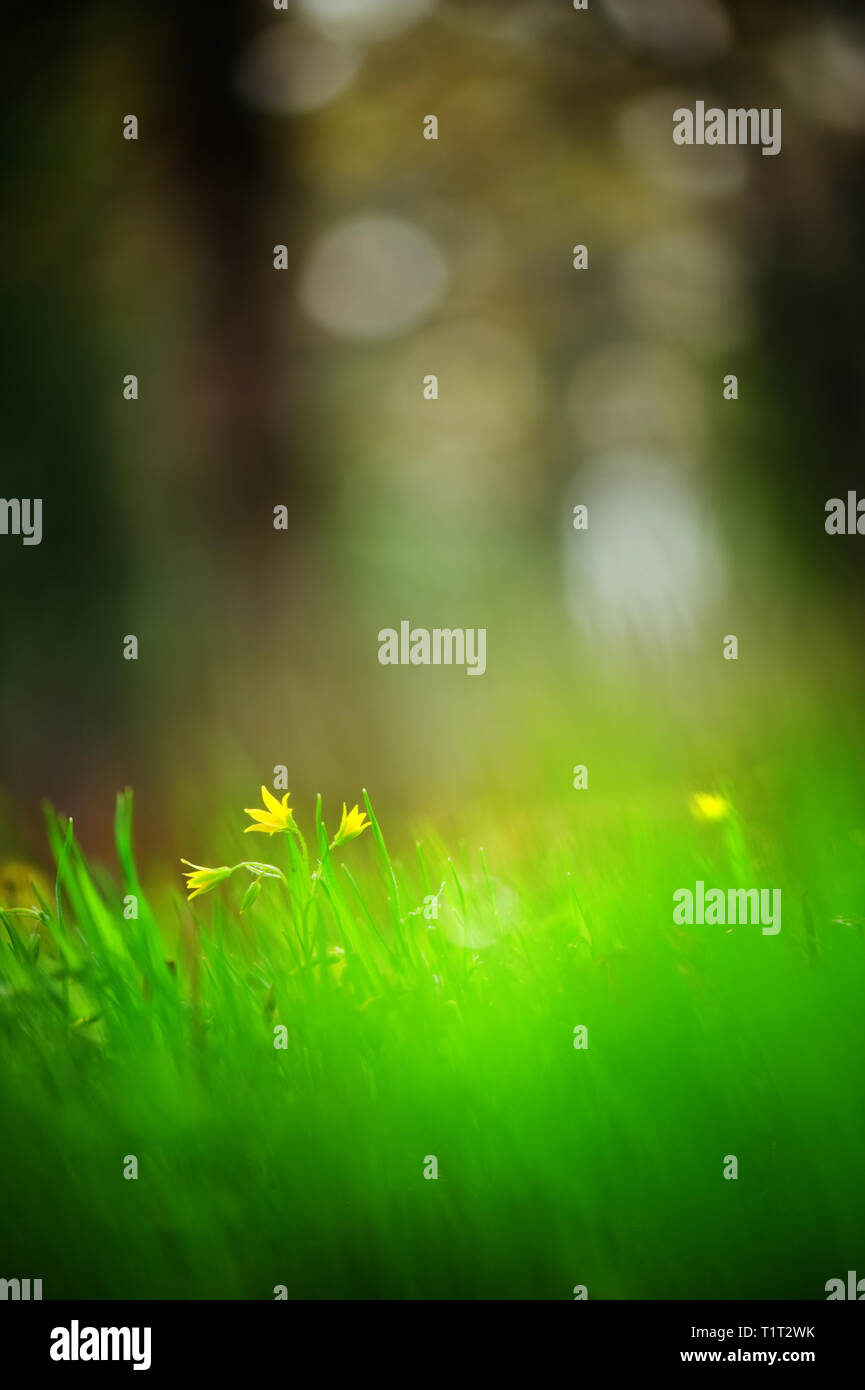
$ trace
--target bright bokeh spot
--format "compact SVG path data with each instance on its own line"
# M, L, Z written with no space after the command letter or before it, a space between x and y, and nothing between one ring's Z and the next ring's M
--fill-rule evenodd
M300 0L300 11L308 21L335 37L361 43L373 43L388 39L409 28L433 10L435 0Z
M301 277L300 296L302 307L311 318L337 335L358 340L384 338L399 335L424 319L441 300L449 280L449 270L443 255L425 233L400 218L385 216L362 216L346 220L323 236L316 245Z
M709 518L704 514L694 493L661 458L635 452L604 456L577 475L566 495L571 506L581 503L589 507L589 529L582 531L569 530L565 538L565 571L566 599L575 623L601 647L620 648L634 644L655 644L669 650L690 640L719 591L721 572L719 546Z
M348 45L331 40L323 34L296 26L277 26L265 30L249 45L238 67L236 86L242 97L256 109L277 114L300 114L321 108L339 97L354 81L362 62L360 53Z

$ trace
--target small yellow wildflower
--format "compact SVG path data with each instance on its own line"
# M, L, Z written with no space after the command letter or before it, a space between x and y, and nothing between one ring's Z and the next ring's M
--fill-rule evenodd
M211 890L218 883L231 876L233 869L227 866L221 866L214 868L210 868L193 864L185 859L181 859L182 863L186 864L195 872L183 874L187 878L188 901Z
M697 793L692 796L689 803L691 812L695 819L705 821L720 821L728 818L731 807L725 798L719 795L703 793Z
M0 909L18 913L24 917L32 915L27 929L34 933L38 931L41 941L41 950L48 955L56 955L57 951L50 928L39 907L40 902L49 904L53 896L53 889L39 869L22 862L4 861L0 866Z
M0 907L17 908L37 908L40 894L43 901L49 902L53 895L53 890L40 870L25 863L14 861L5 861L0 864Z
M344 802L341 822L332 843L332 848L348 840L358 836L370 825L365 812L360 812L356 804L349 813Z
M288 804L289 793L284 794L281 804L276 798L263 784L261 790L262 801L268 810L245 808L245 813L251 816L258 823L245 827L245 833L257 831L271 835L280 831L296 830L292 812Z

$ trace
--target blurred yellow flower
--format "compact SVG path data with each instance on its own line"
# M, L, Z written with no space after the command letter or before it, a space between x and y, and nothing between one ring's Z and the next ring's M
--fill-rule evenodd
M341 822L332 843L332 848L348 840L359 836L370 824L366 817L366 812L361 813L356 804L349 813L344 802Z
M703 793L697 793L692 796L689 803L691 812L695 819L703 821L718 821L726 819L730 812L730 806L726 799L719 795Z
M182 858L181 863L187 864L195 872L183 874L187 878L188 901L211 890L218 883L231 876L233 869L227 866L222 866L211 868L196 865Z
M38 868L19 861L4 861L0 866L0 910L6 910L26 916L31 915L32 926L30 930L39 933L42 951L49 955L57 955L57 948L52 937L50 927L41 909L43 904L50 904L54 894L50 884Z
M281 803L276 798L263 784L260 792L266 809L245 808L245 813L251 816L257 823L245 828L245 832L262 832L271 835L280 831L297 830L291 809L288 804L289 792L285 793Z
M23 862L13 861L5 861L0 864L0 907L36 909L40 898L47 904L53 896L53 890L43 874L40 870Z

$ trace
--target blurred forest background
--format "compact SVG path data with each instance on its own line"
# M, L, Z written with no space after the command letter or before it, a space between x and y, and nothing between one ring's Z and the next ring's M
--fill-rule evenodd
M592 0L585 14L565 0L308 0L193 6L117 1L8 8L2 130L4 362L0 375L3 496L44 498L43 544L1 538L0 853L39 858L41 797L72 816L89 850L108 851L115 790L136 787L139 842L153 855L204 854L202 826L249 804L276 764L287 764L294 803L355 801L367 785L389 825L400 812L459 826L469 803L497 814L572 805L571 765L585 762L600 798L639 776L647 797L669 784L702 787L746 764L824 756L789 741L810 699L843 725L858 699L863 539L826 536L824 502L862 484L865 32L860 5L760 0ZM380 667L376 633L406 617L415 625L488 628L487 674ZM783 109L783 149L675 147L673 109L696 102ZM724 634L739 635L739 663L720 659ZM590 505L590 531L572 531L572 508ZM724 374L739 375L739 401L722 399ZM122 660L123 636L139 636L140 660ZM423 400L425 374L439 375L440 400ZM573 270L574 244L588 246L589 271ZM140 120L138 142L122 139L123 116ZM139 376L140 399L122 399L126 374ZM273 530L275 505L288 506L289 530ZM288 246L289 270L272 268L277 243ZM428 113L440 121L436 143L421 136Z

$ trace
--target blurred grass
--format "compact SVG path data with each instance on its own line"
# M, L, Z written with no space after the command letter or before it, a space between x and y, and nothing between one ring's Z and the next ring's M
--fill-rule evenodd
M578 1282L595 1298L822 1298L825 1281L850 1265L863 1227L863 1076L861 834L852 823L859 778L852 755L845 773L837 763L771 831L758 819L760 786L745 787L741 835L692 821L685 796L620 804L612 815L585 793L571 825L515 824L488 855L463 848L452 856L432 832L391 856L380 831L324 856L319 881L310 879L298 848L267 842L290 884L267 880L254 906L240 916L243 875L191 906L162 884L158 921L140 885L131 843L131 794L119 797L116 830L120 881L88 865L69 822L50 811L47 831L58 869L56 898L38 903L39 918L5 910L0 965L0 1080L4 1271L45 1280L45 1297L270 1298L279 1283L295 1298L568 1298ZM672 892L703 877L708 884L781 887L783 931L672 926ZM721 1179L724 1155L738 1155L739 1181ZM313 870L327 842L323 825L309 848ZM139 1157L139 1181L121 1177L126 1154ZM422 915L427 894L440 893L438 921ZM123 895L139 897L138 920L123 918ZM438 1181L422 1178L426 1155L439 1158ZM588 1026L589 1049L574 1050L575 1025ZM274 1049L274 1025L286 1025L288 1048Z

